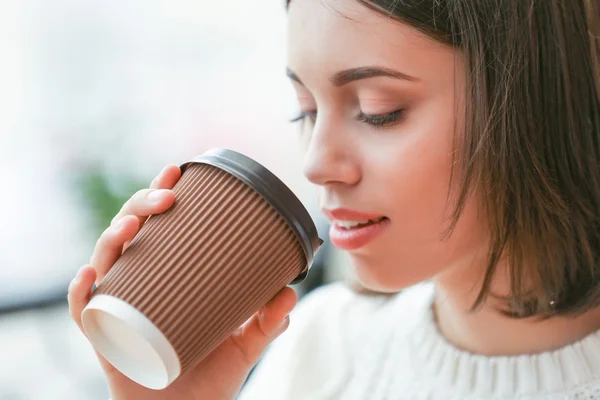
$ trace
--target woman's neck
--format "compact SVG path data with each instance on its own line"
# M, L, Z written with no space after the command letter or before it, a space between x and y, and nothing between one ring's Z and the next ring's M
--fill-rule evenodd
M499 303L491 297L478 311L469 311L478 293L477 280L472 278L481 274L454 270L453 272L435 278L436 293L434 307L438 328L443 336L456 347L478 354L489 355L510 355L533 354L555 350L576 342L593 332L600 330L600 307L576 317L555 317L544 320L535 318L515 319L504 316L497 311ZM506 293L506 285L495 282L494 293Z

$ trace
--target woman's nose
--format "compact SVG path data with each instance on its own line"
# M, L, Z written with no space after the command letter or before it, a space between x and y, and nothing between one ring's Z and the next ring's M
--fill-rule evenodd
M358 152L353 151L352 143L343 136L343 132L336 131L334 125L327 126L317 122L311 135L304 159L303 172L309 181L317 185L323 186L336 183L341 184L352 185L358 183L361 178L361 171L357 156Z

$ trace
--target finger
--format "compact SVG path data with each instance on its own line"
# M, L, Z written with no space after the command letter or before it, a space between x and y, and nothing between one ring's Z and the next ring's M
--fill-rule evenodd
M297 296L294 290L289 287L284 287L277 295L258 311L258 327L263 335L268 337L274 334L280 334L279 329L283 320L293 309L297 302Z
M175 198L173 192L167 189L145 189L137 192L130 200L126 202L119 213L113 219L111 223L111 227L116 225L122 219L126 216L132 216L137 218L139 230L146 221L149 215L162 213L169 209L174 203ZM131 241L126 241L121 247L121 254L128 246Z
M174 204L175 196L171 190L165 189L141 189L134 194L122 207L121 209L111 222L111 226L115 224L124 217L130 215L136 216L140 226L144 223L148 216L161 213L170 208Z
M181 176L181 169L177 165L171 164L164 167L157 177L153 180L150 186L151 189L172 189L180 178Z
M252 365L256 363L268 345L278 336L286 330L289 324L289 314L297 303L297 296L294 290L290 287L286 287L263 307L239 329L232 336L233 341L243 353L246 360Z
M138 219L134 216L124 216L115 226L111 226L104 231L97 242L94 251L90 260L90 264L95 268L97 274L96 279L96 285L99 285L103 278L121 255L124 244L132 240L138 232L140 228Z
M171 207L175 199L173 192L167 189L159 189L165 187L173 187L181 175L180 169L175 165L169 165L163 169L151 184L158 189L146 189L138 191L132 198L125 203L121 210L113 220L110 227L105 230L98 241L90 262L97 269L97 286L135 236L149 215L161 213Z
M93 284L96 277L96 271L91 265L85 265L80 268L75 278L71 282L68 289L68 294L69 312L72 318L76 323L82 332L85 334L81 321L81 313L90 300L92 284Z
M146 210L143 212L137 213L128 208L131 204L133 197L137 197L143 200L144 196L148 196L152 191L171 189L175 186L181 175L181 170L177 165L171 164L163 168L161 172L154 178L150 185L150 189L144 189L136 193L122 208L112 220L111 225L126 215L136 215L138 218L141 226L150 214L165 212L172 204L172 199L173 201L175 196L167 194L171 199L155 199L158 203L158 209L153 209L150 204L150 210ZM161 203L165 200L168 204Z

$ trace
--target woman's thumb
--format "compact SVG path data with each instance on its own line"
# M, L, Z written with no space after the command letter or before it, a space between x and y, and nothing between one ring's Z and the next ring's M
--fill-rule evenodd
M239 329L232 335L232 339L241 350L249 364L253 365L257 363L267 346L277 337L286 330L289 324L289 314L297 303L297 296L294 290L289 287L285 287L278 294L256 313Z

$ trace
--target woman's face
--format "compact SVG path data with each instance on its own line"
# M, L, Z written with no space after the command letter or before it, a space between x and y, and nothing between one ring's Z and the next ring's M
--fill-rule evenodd
M443 240L441 235L448 226L451 207L447 203L455 126L459 135L462 122L455 117L463 111L464 69L456 51L426 36L408 25L401 24L362 5L357 0L293 0L289 7L288 44L288 71L297 92L301 112L305 113L302 124L302 135L306 148L304 171L307 178L317 186L320 205L333 223L330 236L334 245L348 251L355 274L366 287L382 291L394 291L458 267L471 264L486 242L485 222L477 219L476 201L470 197L455 231L449 239ZM364 220L386 218L375 224L346 229L353 222L340 220Z

